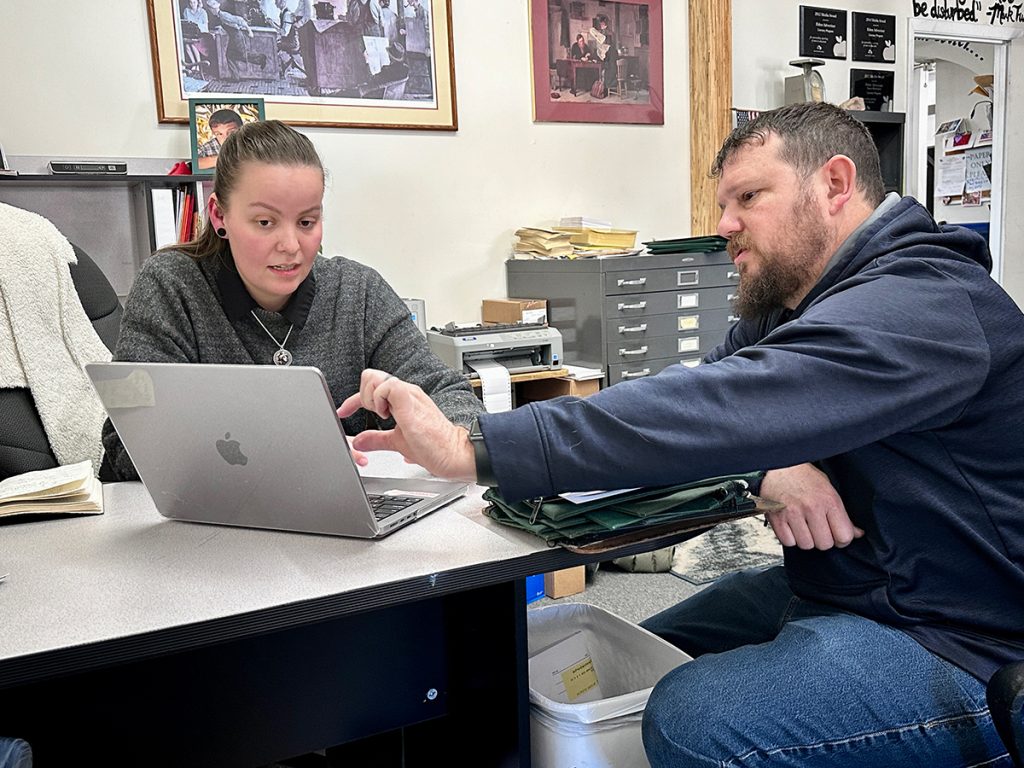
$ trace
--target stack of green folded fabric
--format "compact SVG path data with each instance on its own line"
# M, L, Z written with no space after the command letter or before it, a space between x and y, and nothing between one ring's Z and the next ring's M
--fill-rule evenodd
M544 539L550 545L582 545L613 537L641 532L657 527L660 531L670 524L678 523L681 527L694 527L753 514L755 510L755 499L748 491L748 484L758 474L747 474L713 478L686 484L641 489L584 503L575 503L560 497L507 503L493 487L485 492L483 498L490 503L484 513L500 523L531 532Z
M724 238L717 236L701 236L651 241L643 243L646 247L649 254L699 253L721 251L725 250L728 241Z

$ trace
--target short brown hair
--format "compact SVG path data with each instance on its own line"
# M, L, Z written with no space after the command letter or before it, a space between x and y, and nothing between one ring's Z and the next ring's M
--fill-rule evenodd
M782 141L780 157L806 178L837 154L851 158L857 169L857 187L873 205L878 205L886 194L881 174L878 151L871 134L863 123L844 110L831 104L809 102L786 106L760 114L757 118L734 129L724 142L711 168L710 176L719 178L726 164L739 148L752 144L764 145L769 134L776 134Z

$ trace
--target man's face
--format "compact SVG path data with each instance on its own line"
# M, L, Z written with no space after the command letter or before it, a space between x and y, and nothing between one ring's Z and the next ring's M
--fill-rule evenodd
M727 251L741 273L735 308L742 318L754 317L784 306L794 308L813 285L831 254L832 233L829 229L813 177L806 179L778 156L781 139L771 134L763 145L751 144L738 149L724 167L720 177L717 196L722 213L717 233L729 240Z
M230 134L237 130L239 126L237 124L228 122L230 123L218 124L211 126L211 131L218 141L222 145Z

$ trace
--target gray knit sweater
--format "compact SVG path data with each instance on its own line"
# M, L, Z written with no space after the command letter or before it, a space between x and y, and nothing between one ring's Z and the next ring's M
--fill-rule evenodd
M438 359L412 321L407 306L375 270L347 259L316 257L312 273L316 285L304 323L296 323L287 344L296 365L315 366L323 372L336 405L358 390L361 372L366 368L380 369L421 387L454 423L467 425L483 408L468 382ZM161 252L146 260L126 303L114 360L128 361L252 364L272 364L272 355L279 347L247 312L232 321L226 313L218 279L219 270L232 268L215 259L196 260L179 252ZM139 478L109 419L103 429L103 442L116 478L124 480ZM258 316L278 341L284 339L292 322L282 314L254 309ZM373 416L362 410L342 422L347 435L378 426Z

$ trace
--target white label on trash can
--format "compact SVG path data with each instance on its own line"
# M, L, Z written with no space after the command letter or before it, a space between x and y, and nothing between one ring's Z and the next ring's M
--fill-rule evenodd
M564 703L583 703L603 698L596 669L582 633L577 632L534 655L529 661L531 686L538 692L550 699Z

